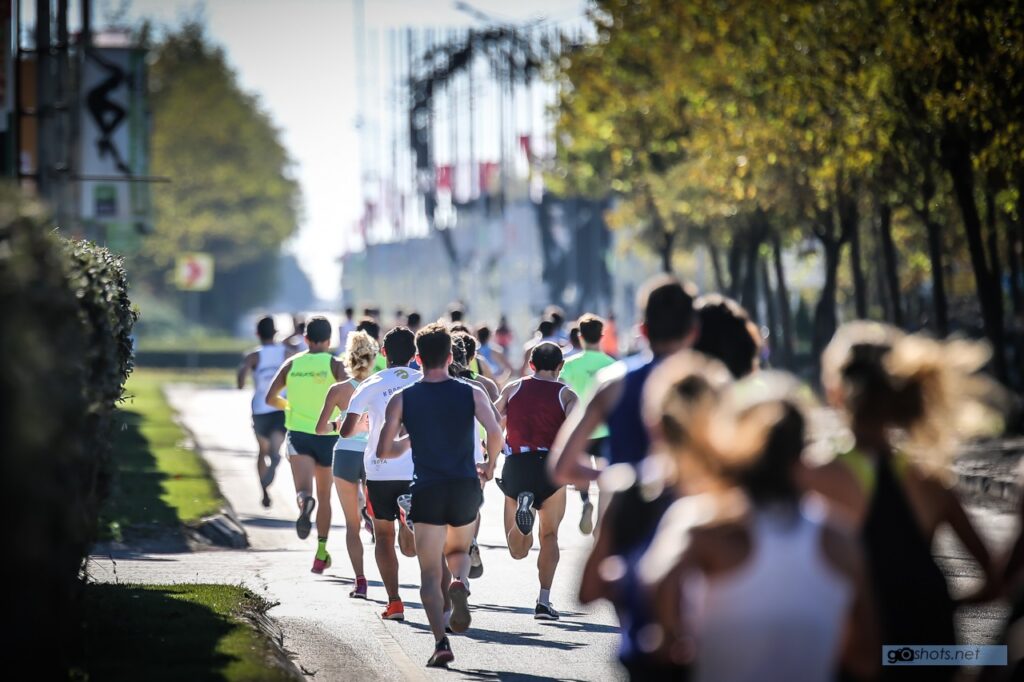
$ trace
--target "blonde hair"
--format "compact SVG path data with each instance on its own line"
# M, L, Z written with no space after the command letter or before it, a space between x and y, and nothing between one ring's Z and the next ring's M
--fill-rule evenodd
M983 343L961 339L940 341L921 334L908 334L888 325L857 320L841 326L822 356L822 380L828 394L844 408L853 424L895 430L901 448L925 465L944 466L954 456L961 439L1001 431L1004 424L1000 414L1006 397L1005 391L993 381L979 374L991 356L990 348Z
M358 381L362 381L370 375L379 350L377 342L365 331L350 332L347 339L343 363L347 373Z

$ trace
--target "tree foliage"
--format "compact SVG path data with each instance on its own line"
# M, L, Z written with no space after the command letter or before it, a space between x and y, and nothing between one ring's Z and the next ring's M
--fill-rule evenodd
M292 175L292 164L277 129L256 98L242 90L222 51L211 44L200 23L188 22L153 46L149 80L153 117L152 170L155 175L168 176L172 182L154 189L155 231L146 238L138 267L149 283L160 291L169 287L168 275L179 252L206 251L215 255L217 272L214 289L204 296L203 307L207 321L226 326L234 320L231 314L265 301L273 289L276 257L283 242L295 233L300 216L301 198L298 184Z

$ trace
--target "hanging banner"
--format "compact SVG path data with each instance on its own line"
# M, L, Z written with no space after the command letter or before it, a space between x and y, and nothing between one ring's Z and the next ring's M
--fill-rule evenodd
M80 173L83 178L81 185L81 218L96 227L99 234L107 234L111 225L132 224L139 233L146 231L151 220L151 208L148 182L138 181L149 175L148 145L149 135L149 115L146 96L145 51L139 48L92 48L85 53L81 82L82 92Z

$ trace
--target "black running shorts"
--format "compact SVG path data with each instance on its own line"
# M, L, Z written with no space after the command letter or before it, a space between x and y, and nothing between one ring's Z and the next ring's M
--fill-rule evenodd
M506 455L501 477L498 483L505 496L515 500L521 492L532 492L535 497L533 506L537 509L541 508L544 501L558 491L559 487L553 485L547 472L547 461L548 451Z
M399 508L397 502L397 498L410 492L411 481L382 481L366 480L366 486L370 504L374 518L383 521L394 521L399 518Z
M253 429L257 436L269 439L274 432L278 432L284 435L286 431L285 422L285 413L282 411L274 411L268 413L252 415L252 421Z
M289 454L312 456L317 466L326 467L332 467L334 446L338 439L338 435L318 435L299 432L289 431L287 437L289 450Z
M459 527L474 523L482 503L482 492L479 478L470 479L466 478L432 482L426 485L413 486L412 495L411 519L416 523L433 525Z

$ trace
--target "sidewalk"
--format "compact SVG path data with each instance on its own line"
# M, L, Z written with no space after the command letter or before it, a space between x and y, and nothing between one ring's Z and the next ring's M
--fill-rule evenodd
M466 679L498 679L510 676L589 680L616 679L621 675L613 662L617 633L615 617L607 607L585 612L576 605L573 591L580 565L592 541L576 530L580 503L573 493L561 534L562 560L553 590L553 601L564 613L558 623L541 623L531 618L536 591L535 551L523 562L512 561L505 548L501 520L502 497L495 486L488 486L480 541L486 573L472 584L473 626L467 634L452 639L457 658L450 673L423 668L433 644L419 600L417 562L400 556L401 591L408 619L405 623L384 622L378 616L386 600L373 557L373 545L364 541L366 574L371 588L369 604L347 598L352 575L345 551L342 517L336 498L331 498L335 515L329 544L335 564L321 577L309 573L316 539L299 540L294 533L294 488L285 459L270 490L275 504L267 511L259 503L247 393L223 389L198 389L181 386L168 389L168 398L199 443L219 485L249 535L251 549L244 551L220 550L166 554L121 552L91 557L90 570L95 580L157 583L202 582L242 583L278 604L270 613L283 627L286 647L295 654L297 665L320 680L421 680L436 677Z

